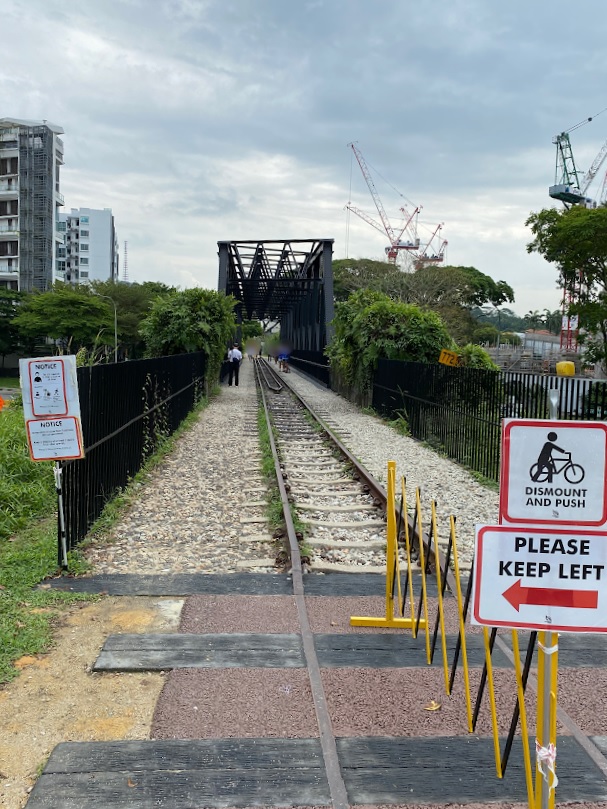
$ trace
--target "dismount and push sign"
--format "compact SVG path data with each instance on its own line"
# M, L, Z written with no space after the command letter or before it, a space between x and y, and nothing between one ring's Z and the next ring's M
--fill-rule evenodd
M476 535L474 586L472 621L479 624L556 631L607 632L607 534L573 529L546 529L504 526L479 526Z
M504 421L502 444L502 471L500 479L500 522L553 525L604 526L607 522L607 425L601 422L576 422L541 420L522 420L510 419Z

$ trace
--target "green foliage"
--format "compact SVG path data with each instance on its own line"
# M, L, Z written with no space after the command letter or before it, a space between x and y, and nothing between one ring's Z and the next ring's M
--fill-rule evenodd
M219 370L226 351L226 347L233 337L235 326L233 309L235 304L234 298L212 290L194 288L176 292L155 300L149 314L141 323L140 332L145 342L147 356L162 356L199 351L206 353L208 367L208 379L214 381L219 375Z
M457 350L460 356L460 365L463 367L490 370L499 370L498 366L494 363L489 355L480 345L468 344Z
M362 392L370 387L373 373L380 358L407 360L422 362L436 362L442 348L450 348L453 343L442 321L435 313L425 312L416 306L393 301L382 293L359 289L348 300L337 305L334 322L335 336L327 351L333 365L348 385L354 385Z
M106 281L93 281L91 287L96 294L106 296L112 300L116 307L118 339L121 353L131 359L141 358L144 354L145 344L140 334L140 327L143 320L149 313L153 303L156 299L165 297L176 292L175 288L167 286L159 282L129 283ZM106 300L106 304L110 309L113 323L114 310L112 304Z
M575 206L567 210L546 209L530 215L526 223L530 228L534 238L527 246L528 252L537 252L549 262L556 265L558 272L558 285L567 290L575 291L575 301L569 308L569 314L579 314L581 331L579 340L585 345L586 358L590 363L599 362L607 369L607 208L588 209L580 206Z
M332 262L333 275L334 297L336 301L341 302L347 300L350 294L363 288L385 293L393 297L399 297L404 283L404 273L391 263L362 258L364 259L342 259Z
M499 332L496 327L490 324L484 324L474 329L473 338L474 343L479 344L487 344L492 346L497 345Z
M365 259L345 259L333 262L334 286L334 295L337 302L345 302L350 294L362 289L383 293L393 299L412 304L439 314L453 339L458 342L466 342L472 340L475 323L469 309L488 303L498 306L505 302L514 300L514 291L505 281L496 281L473 267L424 265L411 272L405 272L393 264Z
M261 337L263 334L263 328L261 322L257 320L243 320L241 327L241 340L243 344L252 339Z
M501 280L496 282L489 276L472 267L458 267L454 268L444 267L442 271L458 270L463 274L466 280L466 290L463 302L470 306L482 306L488 303L494 307L498 307L507 302L514 302L514 291L505 281Z
M51 462L32 462L29 456L22 408L13 402L0 412L0 501L2 505L0 512L0 545L30 520L51 512L55 506L54 483Z
M94 348L101 344L114 347L113 313L108 303L92 294L88 287L75 287L57 282L50 292L32 293L24 299L13 321L22 339L32 341L47 337L60 341L60 348L67 353L76 353L80 347Z

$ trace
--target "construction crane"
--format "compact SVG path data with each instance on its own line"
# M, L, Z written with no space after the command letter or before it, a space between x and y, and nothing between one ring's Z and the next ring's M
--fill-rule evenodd
M555 182L549 189L549 196L562 202L567 209L573 205L580 205L589 208L596 208L597 202L587 194L589 189L599 170L607 157L607 140L603 145L586 173L582 175L576 166L569 133L592 121L594 116L584 120L553 138L553 142L556 146L556 159ZM570 308L579 300L583 285L582 273L578 271L573 283L563 288L563 305L562 326L560 336L560 347L562 351L576 352L578 346L579 320L577 315L569 315ZM607 190L607 173L603 180L599 196L599 204L604 202Z
M427 265L443 263L444 257L448 242L441 237L441 233L444 223L437 225L425 246L421 248L419 253L414 260L416 269Z
M410 215L405 207L401 207L400 211L404 218L404 224L396 231L391 224L376 188L368 166L362 154L353 142L348 145L353 151L361 170L380 218L381 224L367 214L348 202L346 208L380 232L388 237L389 245L385 250L389 262L395 265L400 251L410 252L419 250L420 240L417 235L417 217L422 207L418 205Z
M554 137L553 142L556 146L556 159L555 182L549 189L550 198L561 200L565 205L583 205L590 208L596 207L596 201L587 195L589 188L607 157L607 140L603 145L586 173L582 175L576 165L571 145L569 133L592 121L594 117L590 117Z

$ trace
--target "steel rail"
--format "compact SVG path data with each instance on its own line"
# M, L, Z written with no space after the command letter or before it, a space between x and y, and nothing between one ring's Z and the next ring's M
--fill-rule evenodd
M282 470L273 434L273 430L264 388L260 381L261 372L256 361L255 366L256 380L259 385L274 463L276 479L280 494L289 545L293 591L297 609L305 658L307 665L325 767L333 809L349 809L349 800L341 772L335 739L321 676L321 670L316 651L307 612L303 582L303 573L298 540L292 518L288 496L282 475Z

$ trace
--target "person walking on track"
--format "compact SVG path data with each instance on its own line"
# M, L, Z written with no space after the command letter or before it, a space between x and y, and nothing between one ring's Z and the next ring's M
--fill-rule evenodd
M234 344L233 348L228 351L229 371L228 385L232 386L233 378L235 386L238 386L239 382L239 370L242 359L242 353L239 348L238 344Z

